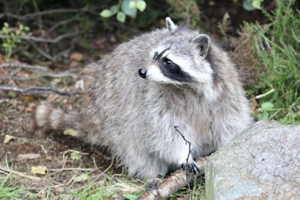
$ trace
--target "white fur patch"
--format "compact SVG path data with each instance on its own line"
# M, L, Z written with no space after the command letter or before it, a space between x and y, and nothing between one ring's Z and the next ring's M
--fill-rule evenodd
M158 66L157 66L153 64L153 65L148 66L147 71L147 75L146 73L147 78L153 81L160 82L168 84L172 84L177 85L179 84L179 82L171 80L171 79L163 75L161 71Z
M51 112L50 116L51 128L56 129L58 128L59 124L60 124L62 119L61 116L65 114L64 113L61 109L55 109Z
M36 112L36 117L35 115L37 124L40 127L42 127L46 125L48 121L47 120L47 115L49 108L48 106L44 104L41 104L37 107Z

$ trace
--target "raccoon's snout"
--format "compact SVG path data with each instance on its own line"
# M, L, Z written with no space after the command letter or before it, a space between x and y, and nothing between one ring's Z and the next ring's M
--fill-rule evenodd
M146 76L147 70L142 68L141 69L140 68L138 72L140 76L140 77L145 78L146 78Z

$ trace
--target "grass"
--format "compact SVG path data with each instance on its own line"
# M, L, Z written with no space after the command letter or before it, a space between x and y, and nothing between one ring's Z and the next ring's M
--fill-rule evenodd
M75 200L90 200L97 199L101 200L112 199L134 199L140 196L145 190L144 184L142 181L136 180L126 176L125 174L111 174L108 170L107 172L94 175L90 176L89 180L83 182L70 184L56 183L49 177L44 177L49 184L45 189L41 189L25 188L19 185L18 180L20 177L13 175L0 176L3 181L0 182L0 199L11 200L25 199L60 200L70 199Z
M31 193L28 191L21 189L18 188L7 183L10 178L10 175L7 175L0 183L0 199L11 200L26 199L30 199L31 197Z
M194 199L200 200L205 199L205 190L204 177L200 176L199 178L195 178L194 182L193 183L190 187L190 190L189 187L184 188L179 191L171 196L170 199L171 200L176 200L179 198L191 200L196 200Z
M248 42L248 49L256 49L254 55L249 55L256 57L255 69L258 78L258 82L251 89L254 95L262 97L258 99L259 108L263 103L270 103L274 106L269 111L268 119L276 120L285 124L300 124L300 63L300 54L300 18L299 11L295 11L292 7L296 0L288 0L286 1L276 0L276 8L273 12L269 13L263 10L263 13L270 19L270 24L265 25L244 23L244 30L250 30L253 35L249 36L253 38L253 43Z
M116 174L112 175L108 175L104 176L107 178L100 180L94 181L96 180L90 180L89 185L88 183L86 187L77 189L72 191L70 195L71 199L85 199L87 200L100 199L102 200L112 198L126 198L123 196L129 196L134 194L138 197L141 193L145 191L144 187L142 182L132 179L128 177L124 174Z
M22 199L26 199L59 200L67 199L78 200L90 200L97 199L101 200L110 199L137 199L146 189L143 182L126 176L125 174L110 174L110 172L105 172L107 173L90 177L86 182L68 185L69 184L58 184L50 180L48 185L44 190L39 190L27 188L25 189L21 186L17 186L19 177L14 175L6 175L6 178L0 176L0 178L4 178L4 180L0 182L0 199L15 200ZM205 195L204 184L204 178L197 178L194 182L190 189L184 188L170 197L171 200L175 200L179 198L190 199L204 199ZM48 179L52 177L44 177Z

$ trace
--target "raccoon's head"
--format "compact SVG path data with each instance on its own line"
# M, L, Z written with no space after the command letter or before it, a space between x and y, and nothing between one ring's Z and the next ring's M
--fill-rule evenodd
M210 39L207 35L198 33L198 32L176 26L168 16L166 19L166 24L169 34L157 47L152 50L150 54L152 61L146 68L139 69L139 73L140 77L149 79L150 80L167 84L182 85L197 83L203 83L209 81L211 81L213 72L207 59L206 60L210 46Z

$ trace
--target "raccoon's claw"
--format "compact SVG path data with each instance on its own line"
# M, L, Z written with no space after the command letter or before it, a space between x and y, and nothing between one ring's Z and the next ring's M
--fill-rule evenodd
M158 189L158 184L160 180L161 179L156 179L158 178L154 179L153 181L146 184L147 191L151 190L155 190Z
M187 171L191 173L198 174L196 173L200 172L200 170L196 164L195 162L191 163L186 164L186 163L180 165L180 169L181 167L182 169Z

